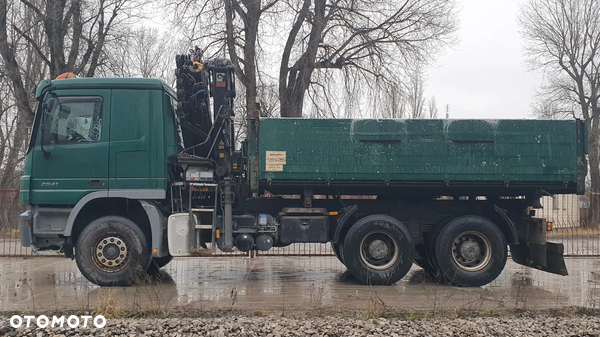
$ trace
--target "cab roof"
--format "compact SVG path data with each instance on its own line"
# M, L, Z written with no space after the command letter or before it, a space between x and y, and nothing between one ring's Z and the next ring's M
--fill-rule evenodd
M40 83L36 91L36 98L39 99L45 92L50 90L73 89L133 89L156 90L163 90L175 98L176 96L175 91L162 80L158 79L144 78L66 78L68 79L50 80L45 80Z

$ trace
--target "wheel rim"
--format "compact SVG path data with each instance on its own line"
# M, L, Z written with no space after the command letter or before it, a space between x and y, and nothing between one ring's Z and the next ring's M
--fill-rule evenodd
M491 245L486 236L479 232L472 231L462 233L454 239L452 250L452 256L455 263L462 269L466 271L472 272L481 270L489 264L491 260Z
M363 238L360 247L360 255L363 262L370 268L376 270L384 270L390 268L398 261L400 252L398 241L386 232L382 231L372 231Z
M116 272L121 270L126 266L129 259L128 249L126 243L123 239L116 236L108 236L97 241L95 245L93 246L92 251L94 257L94 261L97 267L107 272Z

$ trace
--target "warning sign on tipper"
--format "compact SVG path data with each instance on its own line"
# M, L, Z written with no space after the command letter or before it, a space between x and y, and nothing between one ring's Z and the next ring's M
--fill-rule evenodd
M266 151L266 162L265 171L272 171L279 172L283 171L283 167L286 163L286 151Z
M265 171L280 172L284 171L283 170L283 165L277 164L266 164L266 168Z

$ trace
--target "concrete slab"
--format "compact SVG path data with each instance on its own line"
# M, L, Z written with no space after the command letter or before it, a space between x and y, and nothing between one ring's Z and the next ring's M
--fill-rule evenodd
M443 310L452 309L557 308L568 306L600 307L600 258L569 258L566 262L571 275L563 277L516 265L511 260L499 278L489 285L479 288L459 288L429 280L419 267L414 266L404 279L392 286L371 286L357 285L344 266L334 257L267 257L247 258L237 257L177 258L166 266L158 279L153 279L134 287L101 288L90 283L78 272L75 262L64 258L46 257L0 258L0 307L4 310L42 309L51 310L95 310L100 302L114 298L121 309L163 310L175 306L194 309L229 308L249 310L305 310L325 308L332 310L381 310L385 308Z

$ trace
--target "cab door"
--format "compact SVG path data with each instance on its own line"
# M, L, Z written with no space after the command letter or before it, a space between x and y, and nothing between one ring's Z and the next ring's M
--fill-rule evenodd
M30 197L31 204L44 205L74 205L85 195L92 192L107 192L109 141L109 127L111 90L59 90L47 93L44 97L34 150L33 148Z

